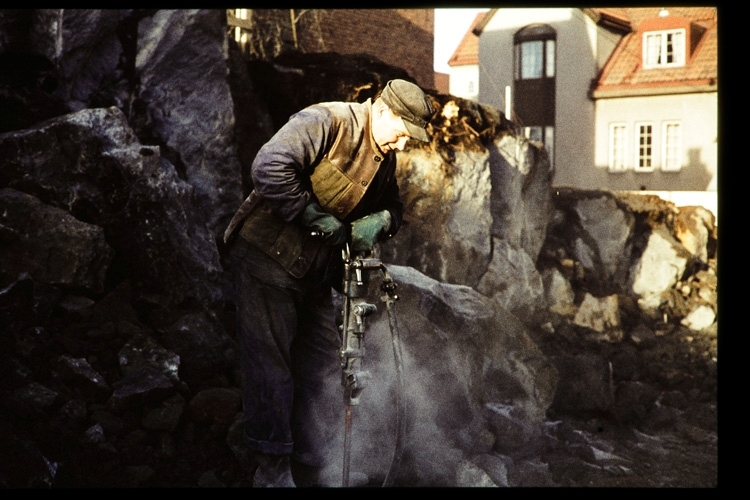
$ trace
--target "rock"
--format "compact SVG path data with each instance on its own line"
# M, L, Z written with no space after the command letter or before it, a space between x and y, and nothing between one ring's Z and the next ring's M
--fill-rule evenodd
M0 133L27 128L35 123L67 113L68 109L63 100L54 95L60 81L58 70L48 57L42 54L29 52L22 48L7 48L0 53L0 106L3 110L0 120ZM21 11L15 12L8 10L0 21L0 26L11 17L16 17L16 21L23 23Z
M643 311L650 314L654 317L658 317L662 293L672 288L682 276L688 261L688 257L683 247L677 244L674 239L662 230L656 230L648 238L648 242L637 264L631 268L632 292L639 297L638 302Z
M6 434L3 453L0 453L0 484L6 488L51 488L54 483L57 464L48 460L40 451L32 441L22 440L12 435Z
M110 412L103 409L96 409L96 407L92 409L90 420L103 428L106 435L118 436L122 436L125 431L126 431L127 427L126 423L119 417Z
M523 249L511 247L507 241L493 238L493 257L487 271L482 278L476 288L479 292L492 298L501 306L523 320L529 321L544 303L544 289L542 279L532 259Z
M504 459L496 454L491 454L487 453L474 458L473 461L479 467L487 474L492 481L492 486L504 487L508 487L508 468Z
M10 187L25 184L25 189L33 191L46 203L68 212L78 220L103 228L108 244L115 247L133 271L132 279L148 291L167 295L175 304L187 300L212 302L221 298L219 255L214 239L206 227L194 219L193 188L179 178L173 166L160 157L158 148L143 146L138 142L123 113L116 108L81 111L60 117L33 128L0 136L0 171ZM34 152L43 145L45 155L39 155Z
M535 459L530 460L521 460L514 462L509 471L509 486L514 487L523 487L527 486L546 487L554 486L555 484L550 472L547 464Z
M614 414L618 421L624 424L630 425L634 424L638 425L643 421L658 396L657 390L650 386L641 382L627 380L619 383L616 388L614 410Z
M587 275L587 279L598 282L619 284L623 282L623 256L627 255L627 250L634 226L634 219L633 215L619 208L614 197L610 195L603 195L596 198L582 199L575 206L576 214L580 223L582 234L574 240L576 258L582 265Z
M597 298L587 293L579 307L572 321L573 324L588 328L602 334L605 339L611 342L616 342L621 340L623 336L619 313L618 295L612 295L605 297Z
M135 76L138 82L135 98L140 105L134 108L136 126L139 136L152 136L165 146L163 150L170 161L191 186L197 209L193 215L199 217L212 235L221 234L243 198L240 180L240 167L236 149L233 101L228 81L226 26L226 14L220 9L176 9L156 11L139 21L137 50L135 56Z
M410 446L420 467L429 467L423 461L430 457L441 456L429 468L455 471L461 453L473 451L460 448L462 444L472 446L482 438L466 438L483 435L485 420L483 407L488 402L501 402L512 410L516 424L526 431L521 434L495 430L495 447L499 449L518 449L520 443L532 440L535 426L542 420L555 392L557 373L536 348L523 324L490 300L467 286L440 283L411 268L388 265L389 274L398 283L400 299L396 307L399 334L404 355L403 375L408 382L409 390L405 395L407 408L419 408L418 418L408 425ZM380 394L387 389L391 393L396 390L394 385L388 317L381 308L372 318L368 327L368 361L372 380L368 385L380 388L376 393L366 390L361 404L363 412L378 408L394 408L391 397ZM373 429L362 438L377 450L392 449L392 436L379 431L392 425L393 412L380 412L377 417L371 416L367 427Z
M631 341L640 346L647 347L651 346L655 343L656 339L656 335L652 330L642 323L640 323L630 332L629 337Z
M132 336L128 342L121 348L118 354L120 369L124 376L137 371L146 366L152 367L157 369L166 375L171 381L175 383L179 382L179 376L180 356L166 349L157 342L153 337L139 332Z
M458 466L456 474L456 487L497 487L498 485L494 483L490 476L481 468L468 461L462 461Z
M573 355L554 357L554 362L560 377L552 408L554 412L571 413L582 415L606 414L611 411L614 404L614 390L612 378L612 368L609 362L594 354Z
M554 211L551 216L540 258L542 267L557 267L571 282L575 288L583 287L595 296L605 296L619 291L627 282L633 244L633 233L636 228L637 215L620 203L617 194L603 190L578 190L565 187L555 187L552 192Z
M545 295L546 302L550 311L572 319L578 309L575 304L575 295L572 287L568 279L556 268L548 268L542 272L543 287Z
M702 207L690 206L692 207L681 207L678 212L675 222L675 236L690 253L692 255L704 263L709 262L709 257L713 257L716 238L716 225L715 216L708 210Z
M207 471L201 475L198 481L198 486L205 488L223 488L227 487L216 475L216 471Z
M215 423L228 428L235 418L242 406L241 396L238 391L221 388L210 388L198 392L191 400L188 407L191 419L195 422L204 422Z
M63 395L56 391L38 382L32 381L26 385L18 388L5 396L1 401L2 405L25 418L32 419L40 418L48 412L60 407L64 403L65 399Z
M144 428L155 430L164 430L170 432L174 432L178 425L183 415L183 411L185 407L185 399L179 393L164 401L159 407L149 411L142 421Z
M394 239L382 246L383 258L395 264L410 266L440 281L471 286L490 296L497 296L500 303L511 311L533 312L544 289L533 263L541 248L551 207L550 188L551 174L547 157L536 146L514 135L512 125L496 110L462 100L446 100L435 95L436 115L443 117L441 129L445 141L454 142L453 135L465 135L455 147L444 152L445 144L431 145L441 156L426 147L412 148L399 155L398 177L406 214L405 225ZM505 272L509 265L520 270L511 277ZM489 131L500 135L500 139L482 135ZM448 155L449 169L442 155Z
M0 223L14 235L6 237L6 243L0 247L0 284L5 287L20 274L25 271L37 282L101 292L104 286L104 279L114 255L113 249L107 244L102 228L80 221L63 210L42 203L38 198L12 189L0 189Z
M180 360L180 378L189 384L198 384L213 377L225 375L236 367L238 353L236 343L227 333L215 314L202 312L194 312L183 315L172 325L160 332L159 340L164 346L177 354Z
M681 324L693 330L698 331L704 330L713 324L716 319L716 313L712 307L707 305L699 305L694 309L685 317L681 320Z
M69 356L62 355L58 359L57 368L62 377L70 384L81 389L83 394L97 400L107 398L111 392L109 385L103 376L93 369L85 358L81 358L75 359Z
M518 408L498 403L486 403L489 428L493 430L496 436L495 451L505 454L519 454L529 452L534 446L533 441L539 437L540 430L538 425L530 419Z
M107 403L108 409L116 414L132 408L158 404L174 394L175 390L173 385L163 373L154 368L146 366L113 384L114 390Z

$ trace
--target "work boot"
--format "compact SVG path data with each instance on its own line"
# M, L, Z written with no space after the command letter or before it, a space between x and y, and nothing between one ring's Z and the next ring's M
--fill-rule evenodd
M262 488L295 487L295 483L292 476L290 466L290 460L288 456L275 455L257 454L256 457L258 465L253 478L253 488Z
M321 474L322 468L308 465L292 460L291 463L291 472L295 483L297 487L321 487Z

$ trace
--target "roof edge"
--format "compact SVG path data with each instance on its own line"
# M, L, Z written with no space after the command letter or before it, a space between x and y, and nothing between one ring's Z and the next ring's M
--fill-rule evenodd
M490 20L499 9L497 8L492 8L487 11L482 19L472 31L476 36L480 36L486 26Z
M621 86L609 88L602 88L592 91L591 96L594 99L599 99L625 97L652 96L717 92L718 85L709 81L705 81L700 83L662 86L657 87L651 86L636 87L630 86Z
M599 8L582 8L581 10L593 20L598 25L602 27L621 34L625 34L630 33L633 29L630 21L610 14Z

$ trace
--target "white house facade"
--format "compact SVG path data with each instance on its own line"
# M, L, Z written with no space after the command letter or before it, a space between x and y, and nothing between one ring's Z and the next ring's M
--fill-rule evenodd
M530 138L542 142L549 153L555 169L554 184L589 189L668 191L715 191L717 183L717 159L716 8L663 8L492 8L474 30L478 37L479 102L506 110L506 97L510 92L511 118L522 126Z
M472 64L462 64L451 66L449 74L449 94L469 100L477 101L478 97L479 79L479 67L477 63Z
M594 141L595 105L588 94L592 80L598 73L620 39L620 35L599 26L593 18L580 9L572 8L499 8L488 14L479 29L479 102L506 110L506 89L510 89L512 118L524 127L529 137L544 143L555 169L555 184L583 187L586 183L577 172L581 169L594 163L595 145Z

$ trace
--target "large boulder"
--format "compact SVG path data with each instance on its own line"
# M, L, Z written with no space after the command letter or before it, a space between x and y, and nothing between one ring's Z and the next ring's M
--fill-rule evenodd
M681 320L691 312L702 317L695 324L713 323L707 309L680 307L679 294L689 294L691 277L708 268L708 262L716 257L716 229L713 217L705 210L694 207L677 208L673 203L655 196L602 190L580 190L568 188L556 188L554 198L555 209L540 257L539 266L551 287L552 268L568 280L575 296L573 309L557 302L560 298L546 294L548 307L563 308L569 318L597 315L615 317L618 311L605 312L610 306L591 306L596 303L604 305L604 298L617 302L617 294L629 315L642 314L651 321L665 323L671 318ZM596 328L602 332L609 329L608 338L622 339L619 321L610 321L611 328ZM576 307L586 306L588 313L576 312ZM581 324L593 325L588 319ZM626 305L635 301L635 308ZM559 279L553 283L560 288Z
M4 49L19 54L13 60L24 61L25 74L36 79L10 95L14 105L31 91L49 101L47 113L17 113L0 131L23 128L32 124L26 117L44 119L85 108L116 107L125 112L141 143L161 146L163 156L173 164L182 179L192 185L199 213L215 236L220 234L242 198L241 169L236 149L233 95L230 91L225 9L173 10L121 9L42 9L25 12L7 13L0 17L0 25L12 28L6 41L0 40L0 53ZM46 81L42 87L36 82L42 73Z
M396 342L400 342L403 364L400 370L394 370L393 333L385 305L379 303L377 313L368 321L365 365L372 374L361 398L362 413L367 420L355 422L355 459L373 467L373 472L386 470L394 444L394 433L382 430L394 430L397 387L395 373L403 376L407 434L404 446L405 461L401 474L412 474L410 481L419 484L452 484L454 471L461 459L484 450L518 450L532 445L539 435L541 424L554 398L558 377L557 371L535 344L525 326L510 313L468 286L441 283L409 267L387 265L388 272L397 285L399 299L394 306ZM509 424L516 429L511 433L502 432ZM505 407L509 413L498 412L499 407Z
M542 248L553 207L551 195L552 171L545 151L540 145L517 135L516 127L496 109L450 96L432 95L436 110L429 127L433 139L429 145L414 145L399 154L399 183L405 206L405 224L395 238L382 246L383 259L397 264L411 266L440 281L469 286L494 299L503 307L525 319L538 309L544 290L536 265L536 260Z
M233 99L228 81L226 15L222 9L195 10L178 9L157 11L139 21L137 51L135 57L135 77L138 83L134 97L137 104L133 110L132 120L139 137L151 136L158 143L164 145L165 155L176 168L180 176L194 188L194 196L208 226L214 234L219 234L242 200L240 167L235 144Z
M65 211L45 204L35 197L9 188L1 188L0 193L0 232L2 236L0 250L0 288L12 283L20 276L27 272L35 281L65 287L99 293L103 291L106 274L115 252L106 242L102 228L78 220Z
M159 148L142 145L136 138L123 113L115 107L106 109L87 109L47 121L25 130L0 134L0 187L10 187L36 196L44 203L65 211L80 221L103 228L108 245L119 252L115 259L146 292L162 295L167 302L175 304L187 301L209 303L223 298L220 285L221 267L213 236L197 213L193 187L179 178L173 166L160 155Z

